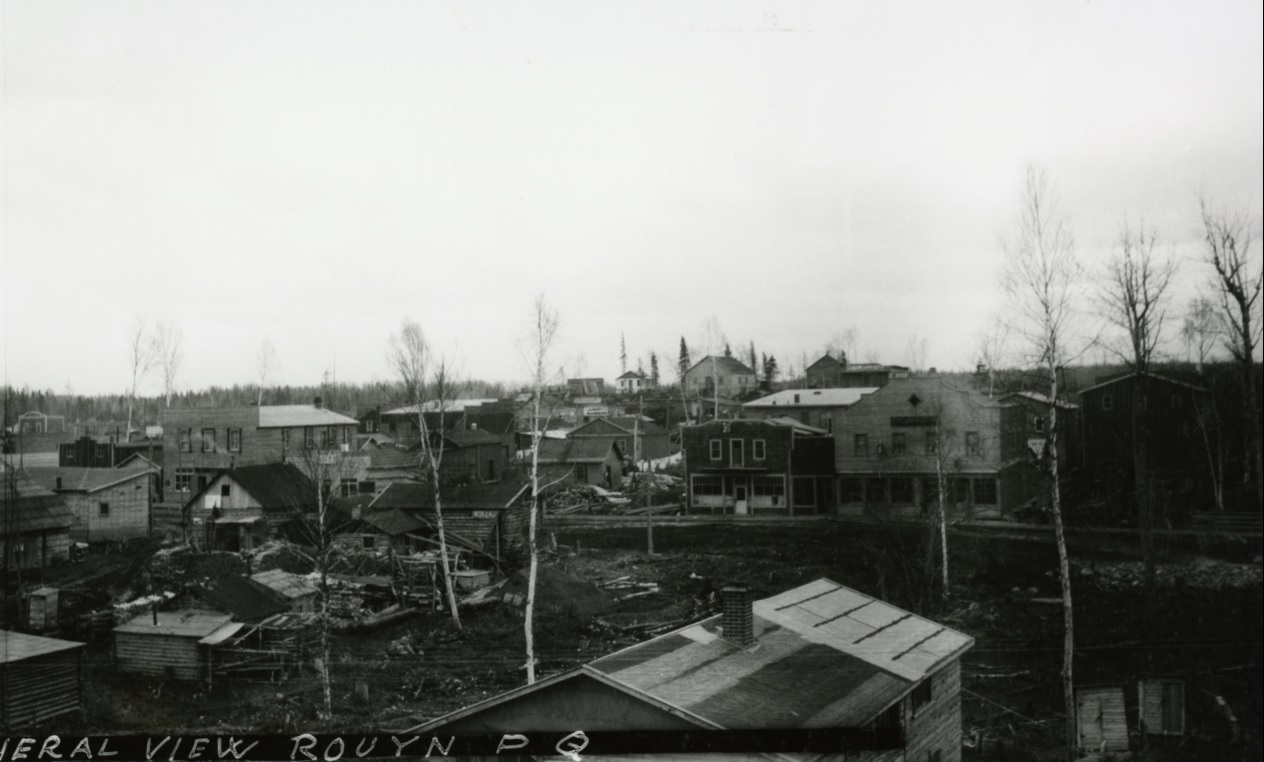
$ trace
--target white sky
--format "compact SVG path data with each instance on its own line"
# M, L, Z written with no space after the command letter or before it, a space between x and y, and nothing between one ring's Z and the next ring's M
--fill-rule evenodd
M1112 244L1124 215L1143 215L1182 259L1197 256L1197 193L1259 215L1264 159L1262 16L1259 0L1204 2L537 2L29 2L3 3L4 359L8 383L84 393L121 392L127 385L126 332L136 316L175 322L184 330L183 387L251 382L261 341L276 345L282 383L316 383L335 362L339 381L384 379L386 339L409 316L472 377L511 381L528 375L516 347L537 292L561 313L562 337L554 360L586 375L617 377L620 333L634 358L656 350L668 379L682 333L699 357L702 320L714 315L733 343L776 354L782 367L816 357L830 337L854 325L864 354L903 364L910 334L928 338L930 366L968 368L985 316L1001 307L999 238L1015 218L1024 165L1034 161L1050 173L1085 259L1094 265ZM1204 275L1191 260L1185 267L1181 303Z

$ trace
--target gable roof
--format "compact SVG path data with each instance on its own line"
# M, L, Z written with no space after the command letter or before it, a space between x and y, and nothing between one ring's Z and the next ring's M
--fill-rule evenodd
M442 494L444 508L459 510L497 510L505 508L518 499L529 488L529 484L521 481L505 481L487 484L468 484L444 487ZM415 481L402 481L389 484L374 499L370 506L373 511L396 509L415 511L430 511L433 505L433 493L430 485Z
M1020 398L1038 403L1046 406L1050 403L1048 395L1032 391L1019 391L1002 395L999 399L1003 402L1008 401L1012 398ZM1058 400L1057 407L1064 409L1071 410L1078 409L1080 405L1064 400Z
M814 369L829 367L836 367L842 364L839 360L827 353L817 360L808 366L805 370L810 371Z
M586 429L590 429L594 433L603 430L607 431L609 436L629 437L638 434L642 436L649 436L665 434L666 430L650 419L642 417L638 424L636 416L609 416L595 419L577 427L569 432L568 436L579 434L583 436L592 436Z
M789 389L776 392L746 403L742 406L751 408L777 406L796 407L845 407L855 404L863 396L877 391L879 387L858 387L852 388L804 389Z
M1077 392L1082 395L1086 393L1130 379L1142 374L1135 372L1128 372L1100 382ZM1193 390L1199 392L1207 392L1206 388L1187 382L1175 379L1168 376L1152 373L1146 374L1152 379Z
M368 463L367 468L371 469L394 468L414 468L419 467L419 455L392 446L364 451L368 456Z
M44 467L27 469L31 477L44 486L55 491L91 493L136 479L149 476L153 472L149 467L133 468ZM56 486L59 477L61 481L61 488Z
M253 497L265 508L296 507L315 503L315 484L292 463L270 463L227 469L208 481L206 485L191 497L187 503L195 502L209 491L221 477L228 478Z
M198 586L199 595L206 603L214 608L229 613L238 621L246 622L263 619L269 616L290 610L288 604L281 595L268 586L249 578L226 576Z
M628 371L619 376L615 380L636 379L645 380L647 376L643 373L638 371Z
M279 569L273 569L251 575L250 579L269 588L280 595L288 599L298 598L319 594L319 589L301 575L296 574Z
M541 439L537 461L548 464L584 463L601 463L605 461L613 448L620 459L622 455L615 437L585 437L577 439Z
M450 444L458 448L482 445L504 445L504 439L482 429L460 429L448 432L444 437Z
M307 404L298 405L281 405L259 406L258 411L259 428L342 425L359 425L357 420L324 407Z
M0 536L53 529L65 529L76 523L75 515L65 504L65 499L36 483L24 470L6 468L0 469L4 482L0 487L0 510L6 518L0 522ZM12 500L11 491L16 494L16 500Z
M754 629L759 645L746 650L724 639L719 615L591 662L592 667L630 686L696 714L726 728L756 728L857 726L867 723L934 671L971 646L970 637L831 581L822 579L753 603Z
M722 368L728 372L733 374L744 375L755 375L754 371L735 358L730 357L716 356L708 355L700 360L691 367L686 373L690 373L704 364L708 364L708 370L710 367L709 363L714 359L717 368Z
M21 660L85 647L87 644L4 630L0 630L0 664L6 664L16 662Z
M230 615L204 610L186 610L182 611L157 611L157 625L153 624L154 615L150 612L140 615L114 629L114 633L156 635L204 638L233 620Z

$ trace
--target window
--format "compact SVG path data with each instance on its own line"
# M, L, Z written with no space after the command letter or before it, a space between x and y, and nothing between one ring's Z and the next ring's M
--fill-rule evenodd
M839 500L840 504L859 504L864 502L864 489L863 480L856 478L841 478L839 482Z
M1184 732L1183 713L1184 704L1183 697L1183 683L1176 681L1162 681L1162 725L1161 730L1165 733L1180 733Z
M320 449L332 449L336 443L336 432L333 426L324 428L320 432Z
M281 431L281 445L283 450L288 449L290 444L290 429L284 427Z
M768 476L764 477L753 477L752 482L752 496L770 498L773 506L782 505L785 493L784 478L779 476L773 477Z
M1103 411L1109 411L1113 410L1113 396L1109 394L1103 394L1101 402L1101 407Z
M952 503L959 505L967 505L970 501L970 480L966 478L956 478L951 481L950 486L950 493L952 497Z
M730 439L730 465L736 467L744 466L744 440L738 439Z
M922 496L924 505L933 505L938 503L939 492L938 485L938 478L933 476L931 477L924 477L922 480Z
M941 762L941 750L928 750L926 757L926 762Z
M241 453L241 446L242 429L228 429L228 448L229 452Z
M993 478L977 478L974 483L974 502L978 505L996 505L998 498L997 481Z
M915 716L933 700L933 683L934 679L933 676L928 678L914 688L909 698L910 706L910 710Z
M175 490L186 492L190 490L193 473L193 468L177 468L175 472Z
M938 442L936 432L932 430L927 430L925 433L925 453L928 455L936 454L938 450Z
M315 445L315 437L313 429L310 427L304 427L304 447L307 449L314 449Z
M376 544L376 538L371 535L362 535L362 545L363 549L370 550L374 549Z
M192 430L188 428L178 430L178 444L180 452L192 452L191 435Z
M341 491L341 496L346 497L357 495L358 485L358 481L354 478L342 478L340 483Z
M890 480L890 500L892 504L901 505L909 505L914 503L914 486L913 479L908 477L895 477Z
M828 433L833 433L833 416L828 416L824 418L825 428Z
M1036 434L1044 434L1045 430L1045 423L1044 418L1040 416L1036 416L1033 421L1033 429Z
M201 451L205 453L210 452L216 452L215 428L205 428L201 430L202 440L202 444Z
M753 441L752 446L752 456L754 460L761 461L766 460L766 440L758 439Z
M695 498L703 496L718 497L723 495L723 489L722 478L718 476L708 476L694 475L692 478L692 491Z
M892 454L898 455L905 454L907 449L906 434L902 432L894 432L892 435Z
M588 473L588 464L580 463L582 464L576 464L575 469L575 478L577 482L583 483L587 483L589 478Z
M867 434L854 434L854 456L868 456L868 439Z
M366 480L367 481L361 481L358 486L358 490L359 494L365 494L367 495L376 493L375 482Z
M713 439L709 441L709 449L710 459L714 461L718 461L722 459L722 441L718 439Z
M873 505L885 504L887 500L886 488L887 484L885 479L877 478L865 479L865 498L867 503Z
M221 487L221 497L231 497L231 486L228 484L222 484Z
M107 502L100 502L98 508L98 515L101 517L108 517L110 514L110 504Z
M969 431L965 433L965 448L967 455L982 455L982 450L979 432L973 432Z

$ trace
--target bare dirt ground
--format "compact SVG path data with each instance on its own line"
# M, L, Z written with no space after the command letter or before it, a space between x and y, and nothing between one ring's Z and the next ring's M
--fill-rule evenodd
M976 644L963 661L963 730L970 743L987 750L982 759L1056 759L1064 720L1060 693L1061 617L1053 547L968 537L951 543L953 586L945 600L927 572L926 532L881 527L866 529L820 524L798 527L713 526L657 528L654 557L646 555L643 528L578 530L558 535L559 551L546 560L551 573L536 631L540 675L562 671L637 641L636 627L712 612L712 594L727 582L744 581L762 598L823 576L944 622L974 636ZM233 683L207 688L118 676L112 669L107 645L94 645L87 663L88 709L78 730L100 732L205 731L221 733L336 729L403 729L524 683L521 606L498 602L463 610L460 632L442 612L430 612L365 633L335 635L332 648L334 719L321 719L322 687L313 671L280 683ZM1251 749L1259 749L1261 619L1259 565L1207 570L1205 561L1167 567L1152 601L1147 601L1131 559L1100 555L1076 558L1077 682L1124 682L1139 674L1191 674L1192 691L1218 692L1234 704ZM648 585L594 617L585 607L567 606L568 586L617 579ZM1208 747L1186 740L1188 746L1152 751L1155 758L1204 759ZM613 599L631 593L626 590L603 593Z

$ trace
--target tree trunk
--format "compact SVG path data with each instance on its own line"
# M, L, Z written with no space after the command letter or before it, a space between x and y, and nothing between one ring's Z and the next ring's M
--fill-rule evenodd
M524 625L527 679L527 685L535 683L535 667L533 625L533 618L538 568L538 548L536 535L539 509L539 473L538 454L542 433L540 429L540 392L537 387L534 404L533 423L533 437L531 479L532 492L528 526L528 540L529 562L527 598L524 614Z
M445 592L453 623L458 630L462 629L458 606L455 596L452 575L454 569L450 568L446 542L441 503L441 489L439 485L438 468L433 468L436 523L440 547L440 558L444 574Z
M1074 645L1072 596L1068 555L1062 518L1057 444L1058 436L1057 413L1058 383L1056 366L1051 362L1048 368L1050 375L1049 436L1048 451L1050 474L1050 489L1051 511L1054 519L1064 617L1063 667L1061 672L1066 718L1065 735L1067 760L1075 760L1078 737L1075 710L1073 674Z
M1133 435L1133 489L1141 533L1144 567L1144 587L1147 600L1153 599L1156 569L1154 538L1154 509L1148 471L1148 421L1149 385L1147 375L1143 372L1138 374L1136 387L1134 391L1131 412Z

